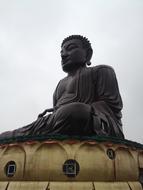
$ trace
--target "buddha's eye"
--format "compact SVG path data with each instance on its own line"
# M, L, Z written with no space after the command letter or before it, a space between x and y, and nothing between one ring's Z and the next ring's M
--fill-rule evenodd
M71 50L74 49L79 47L75 44L69 44L66 49L69 50Z

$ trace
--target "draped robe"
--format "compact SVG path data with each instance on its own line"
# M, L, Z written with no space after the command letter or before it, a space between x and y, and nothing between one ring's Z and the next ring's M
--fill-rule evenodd
M13 131L3 133L0 136L9 136L16 137L14 136L37 135L57 134L74 135L86 135L109 136L113 136L117 137L124 138L122 127L121 118L122 116L121 111L123 106L122 102L115 73L112 67L103 65L92 67L83 67L78 70L72 79L67 86L68 76L61 80L58 84L54 93L53 100L53 105L55 109L53 113L42 117L38 119L32 123L24 127L17 129Z

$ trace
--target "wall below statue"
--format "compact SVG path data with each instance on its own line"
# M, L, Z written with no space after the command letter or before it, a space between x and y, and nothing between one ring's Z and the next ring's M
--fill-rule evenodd
M30 182L26 181L28 182L9 182L11 183L5 182L0 182L0 190L39 190L78 190L142 190L141 184L138 182L99 182L49 182L51 183L45 182Z
M32 189L43 190L47 188L50 190L63 189L61 190L85 189L98 190L107 189L114 190L118 189L131 190L142 190L142 186L138 181L142 182L143 156L143 150L122 144L118 144L107 141L108 142L99 142L92 140L91 141L67 140L60 141L56 140L41 141L43 142L33 141L20 143L6 144L0 146L0 190L15 190Z

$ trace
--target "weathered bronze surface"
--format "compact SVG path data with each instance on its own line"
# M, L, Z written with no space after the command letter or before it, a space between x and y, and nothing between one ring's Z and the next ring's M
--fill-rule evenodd
M21 136L32 135L42 135L53 134L89 136L95 135L100 136L112 136L121 138L125 138L122 131L121 114L122 106L122 100L120 95L117 81L115 73L112 67L106 65L102 65L91 67L87 67L87 65L90 65L90 60L92 56L92 50L90 42L85 38L79 35L75 35L67 38L63 41L61 48L61 59L62 67L63 71L67 73L67 76L61 80L59 82L54 93L53 100L53 109L49 109L45 110L42 114L39 114L38 119L32 123L24 127L11 131L5 132L0 135L1 138ZM46 114L48 111L53 112L47 115Z

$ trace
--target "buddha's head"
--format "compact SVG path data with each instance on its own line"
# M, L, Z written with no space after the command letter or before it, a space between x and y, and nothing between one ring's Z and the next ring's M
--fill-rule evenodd
M83 67L91 64L90 62L92 55L93 51L90 43L88 39L80 35L71 35L63 40L61 47L61 51L62 65L63 70L68 73L69 72L73 70L75 70L79 68L79 67Z

